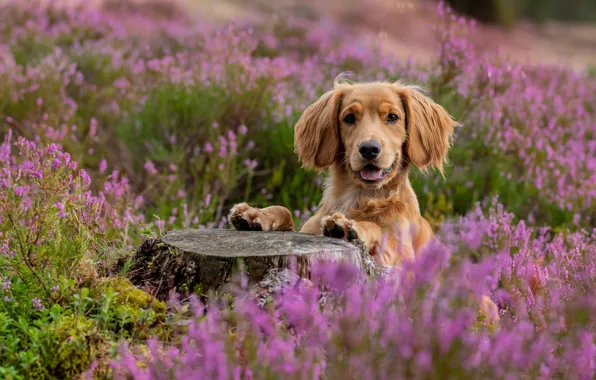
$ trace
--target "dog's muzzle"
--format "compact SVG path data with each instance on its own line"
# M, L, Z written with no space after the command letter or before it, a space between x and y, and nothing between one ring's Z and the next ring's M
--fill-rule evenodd
M398 162L397 158L390 167L385 169L382 169L377 166L373 164L368 164L358 171L354 171L363 181L372 183L382 181L386 175L390 174L395 168Z

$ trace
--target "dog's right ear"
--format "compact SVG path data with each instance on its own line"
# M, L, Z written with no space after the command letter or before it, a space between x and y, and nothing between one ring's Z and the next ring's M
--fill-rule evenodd
M304 167L312 169L323 170L331 166L335 160L340 146L340 140L338 122L338 117L341 98L341 90L335 89L324 94L314 103L307 107L295 126L294 135L294 145L295 151L299 158L303 163Z

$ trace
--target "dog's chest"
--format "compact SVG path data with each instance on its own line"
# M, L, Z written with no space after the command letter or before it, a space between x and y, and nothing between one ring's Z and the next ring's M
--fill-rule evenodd
M360 200L368 198L374 198L377 194L360 191L350 191L348 190L335 195L332 199L329 199L330 209L344 213L347 213L349 209L353 209L358 207Z
M345 213L351 208L355 208L357 204L357 200L350 196L345 194L342 194L342 195L334 200L332 209Z

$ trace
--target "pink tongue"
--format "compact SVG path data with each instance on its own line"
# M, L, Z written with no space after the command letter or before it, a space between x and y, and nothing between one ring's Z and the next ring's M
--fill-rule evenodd
M367 166L360 170L360 175L364 180L375 181L381 178L382 173L382 169L375 168L368 166Z

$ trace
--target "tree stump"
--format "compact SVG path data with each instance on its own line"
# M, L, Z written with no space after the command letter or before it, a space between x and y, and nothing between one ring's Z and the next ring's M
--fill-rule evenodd
M146 240L132 257L130 269L127 275L131 282L161 300L166 300L171 291L176 291L184 298L199 288L203 293L213 290L217 291L230 280L233 274L242 266L250 284L255 284L264 279L270 271L289 268L300 277L309 279L312 263L319 262L350 263L362 268L361 249L343 240L294 232L262 232L227 230L180 230L169 232L157 239Z

